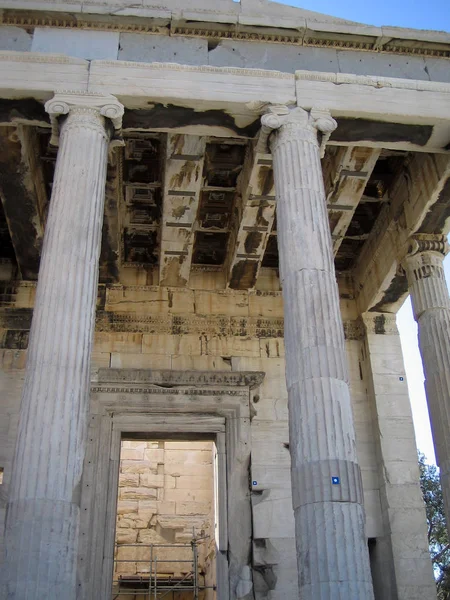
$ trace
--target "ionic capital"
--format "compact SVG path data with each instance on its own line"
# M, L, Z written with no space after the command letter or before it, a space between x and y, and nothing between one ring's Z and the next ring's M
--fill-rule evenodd
M332 117L329 111L316 108L307 111L299 107L290 108L283 105L273 105L268 108L266 113L262 116L261 121L262 125L259 146L266 145L269 136L274 130L279 130L286 134L294 136L299 136L300 132L309 134L309 137L317 142L317 133L321 134L320 146L321 152L321 156L323 156L326 144L331 134L337 128L337 123Z
M420 318L423 313L429 309L443 308L450 309L450 303L443 265L444 258L449 249L445 235L431 235L417 234L410 239L408 251L401 265L406 275L412 299L413 309L416 320Z
M450 248L445 235L414 234L410 239L408 248L407 257L413 256L425 252L432 252L436 254L441 254L443 259L450 250Z
M124 113L124 107L113 95L104 95L86 92L69 92L64 92L56 93L54 97L45 103L45 109L49 114L52 127L52 135L51 144L58 145L59 137L59 129L58 118L62 115L78 115L79 120L84 121L88 127L90 121L94 126L96 123L103 126L104 120L107 119L111 122L116 131L120 131L122 124L122 117Z
M444 278L443 271L443 260L450 248L445 235L416 234L410 238L406 255L403 260L401 265L405 272L410 283L435 274L440 278Z

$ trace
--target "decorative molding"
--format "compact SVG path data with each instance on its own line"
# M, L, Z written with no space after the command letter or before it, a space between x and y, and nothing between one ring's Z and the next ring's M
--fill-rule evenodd
M296 80L328 82L336 84L351 84L369 86L378 88L408 89L407 90L450 93L450 84L446 83L416 80L412 80L388 77L359 75L343 73L330 73L314 71L298 70L295 73Z
M56 54L52 54L28 52L6 51L0 51L0 61L4 61L24 63L30 62L34 63L59 64L79 64L84 65L88 63L87 60Z
M209 396L222 396L226 395L231 396L247 396L249 392L233 390L207 390L192 388L172 389L161 387L130 387L122 386L120 387L102 386L95 385L91 387L91 393L125 394L147 394L170 395Z
M354 320L347 320L343 321L344 335L346 340L357 341L364 339L365 332L364 328L364 324L361 319L356 319Z
M35 13L30 16L28 11L26 16L19 15L17 11L15 14L4 13L0 18L0 23L6 25L20 26L29 28L34 27L55 27L65 29L89 29L98 30L149 33L168 35L169 31L168 27L140 22L111 21L91 20L78 19L72 18L66 12L64 16L56 14L51 17L44 15L41 16Z
M379 36L366 33L366 26L362 32L349 30L348 25L343 24L343 29L339 32L339 24L334 25L336 32L330 32L328 23L304 21L304 27L298 28L293 26L284 33L281 28L259 27L260 31L255 31L256 24L247 28L244 24L235 22L236 14L232 23L208 22L212 12L196 9L196 13L204 12L205 20L191 25L184 23L177 24L169 11L166 16L155 19L128 19L120 15L113 19L103 20L101 15L96 15L96 19L75 18L66 12L62 14L55 13L50 16L48 12L41 15L37 12L4 10L0 20L2 24L29 28L38 27L56 27L66 29L90 29L104 31L114 31L133 32L166 35L177 35L217 39L227 39L340 49L382 53L407 54L421 56L450 57L450 49L443 48L449 42L429 39L413 39L415 47L406 45L410 40L409 36L401 37L402 29L396 31L395 43L379 44Z
M96 317L96 331L107 333L130 333L179 335L188 334L224 337L284 338L284 319L280 317L232 317L220 315L214 316L168 314L164 315L153 314L123 313L97 310ZM11 330L29 330L33 312L33 308L14 308L13 301L6 306L0 307L0 328ZM344 331L346 339L360 339L358 322L353 320L344 320ZM278 297L281 292L257 292L258 295ZM136 289L149 289L144 286L136 286Z
M164 286L164 290L176 292L178 294L187 293L185 294L208 292L219 296L232 297L240 297L244 294L249 296L268 297L282 297L282 291L264 290L257 290L253 289L236 291L228 289L206 290L202 288L201 289L176 287ZM107 284L106 288L109 294L121 294L125 292L145 291L150 292L159 292L162 288L157 285L133 285L111 284ZM203 265L196 265L199 267L203 267ZM19 282L11 282L11 284L17 283Z
M211 29L198 27L172 26L171 33L176 35L180 35L188 37L198 37L218 39L231 39L243 41L265 42L287 44L294 44L299 46L303 46L303 34L295 35L289 35L278 33L271 33L267 31L255 33L255 32L243 31L235 28L231 29Z
M191 272L224 272L224 266L222 265L208 265L192 264L191 267Z
M128 332L152 334L167 334L176 335L191 334L233 337L279 338L284 336L284 320L280 318L242 317L187 315L154 315L130 313L125 314L112 312L98 311L96 330L102 332Z
M304 37L302 45L307 46L319 47L334 48L346 50L351 50L376 51L375 46L375 42L364 42L357 40L328 39L321 37L314 37Z
M415 48L412 47L387 44L381 51L383 53L406 54L410 55L427 56L439 58L450 58L450 50L435 49L427 47Z
M133 67L133 69L174 71L187 72L217 74L226 74L247 77L282 79L290 80L294 80L294 74L271 70L256 69L233 67L219 67L204 65L199 66L157 62L147 63L127 61L101 60L97 60L94 62L98 65L110 66L116 68L120 65L120 67Z
M37 288L37 281L25 280L13 280L6 282L7 281L2 281L0 285L1 286L9 286L7 287L13 286L17 288L21 287L28 288Z
M361 315L361 323L366 334L396 335L399 335L396 318L396 314L390 313L366 312Z
M22 308L6 307L3 305L0 309L0 328L5 330L26 331L30 329L32 320L33 310L32 308ZM7 304L13 304L13 302Z
M97 381L92 384L94 388L99 387L101 392L105 390L103 384L111 387L111 384L133 385L152 384L155 390L147 393L174 393L177 391L165 386L173 386L184 387L188 386L213 387L248 387L253 388L261 385L265 376L265 372L253 372L243 371L239 372L223 371L188 371L166 370L131 369L100 368L98 372ZM142 388L127 387L127 393L142 393ZM198 389L192 393L198 394ZM180 393L190 393L185 390Z

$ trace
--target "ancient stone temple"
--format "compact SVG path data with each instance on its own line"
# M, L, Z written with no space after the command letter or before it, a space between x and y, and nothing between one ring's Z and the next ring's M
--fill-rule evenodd
M448 514L450 510L450 302L442 267L450 218L450 34L363 25L263 0L0 0L0 521L1 597L10 600L296 600L430 600L435 596L410 405L395 314L410 293L419 330L433 433Z

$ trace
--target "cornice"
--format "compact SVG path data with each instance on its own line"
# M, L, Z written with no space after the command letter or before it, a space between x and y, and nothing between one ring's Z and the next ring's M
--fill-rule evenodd
M376 51L375 43L371 41L364 42L359 40L347 40L310 36L305 36L303 40L303 46L322 47L343 50Z
M264 17L252 19L254 23L247 25L235 15L217 14L207 10L203 11L196 10L193 18L187 19L185 14L177 14L170 11L141 8L130 8L118 15L95 13L94 8L91 13L45 12L25 10L5 9L0 17L0 24L19 26L29 29L36 27L50 27L88 29L170 35L179 35L212 39L233 39L247 41L277 43L350 50L450 58L450 35L443 32L425 32L399 28L379 28L353 24L320 22L306 19L297 27L295 23L286 18L286 27L275 21L275 25L271 26L264 22ZM261 24L257 23L258 19L262 19Z

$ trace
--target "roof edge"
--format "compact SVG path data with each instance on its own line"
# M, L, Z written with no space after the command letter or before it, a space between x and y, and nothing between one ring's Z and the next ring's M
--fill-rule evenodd
M320 21L290 17L223 13L191 10L172 11L164 9L142 8L126 8L112 13L90 4L90 12L67 12L59 9L60 5L54 5L52 10L34 10L17 9L17 0L2 0L0 4L0 24L21 26L29 29L40 26L68 28L83 28L144 33L156 33L164 35L180 35L221 39L235 39L258 42L290 43L305 46L325 47L341 49L423 55L450 58L450 33L430 30L419 30L387 26L379 27L347 22ZM46 2L35 2L42 7Z

